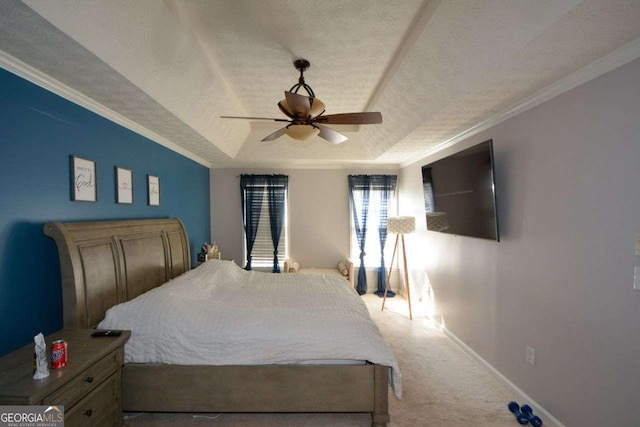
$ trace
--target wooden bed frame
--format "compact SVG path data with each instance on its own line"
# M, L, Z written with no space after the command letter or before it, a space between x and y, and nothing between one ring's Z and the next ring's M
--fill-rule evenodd
M173 412L366 412L371 414L373 427L385 426L390 419L388 409L388 387L389 367L374 364L358 365L285 365L207 366L145 364L125 364L123 371L123 410L128 411ZM184 224L178 219L134 220L91 222L49 223L44 226L44 233L55 240L58 248L61 270L65 328L94 328L103 318L108 308L131 299L189 270L191 266L189 244Z

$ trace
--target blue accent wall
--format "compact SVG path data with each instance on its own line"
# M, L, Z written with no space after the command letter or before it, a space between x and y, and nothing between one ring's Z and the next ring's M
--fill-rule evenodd
M57 249L54 242L43 234L43 224L52 221L75 221L117 219L179 217L184 223L191 241L192 264L201 244L210 239L209 169L191 160L0 68L0 356L31 342L38 332L51 333L62 327L62 292ZM97 161L98 202L71 202L70 161L71 154ZM115 166L132 169L134 176L134 204L127 205L115 203ZM146 174L160 176L161 205L153 208L147 204Z

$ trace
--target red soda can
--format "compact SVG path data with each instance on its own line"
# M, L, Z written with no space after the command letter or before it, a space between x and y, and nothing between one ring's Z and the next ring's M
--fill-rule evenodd
M68 352L68 346L65 340L57 340L52 343L51 348L51 364L53 369L61 368L67 366Z

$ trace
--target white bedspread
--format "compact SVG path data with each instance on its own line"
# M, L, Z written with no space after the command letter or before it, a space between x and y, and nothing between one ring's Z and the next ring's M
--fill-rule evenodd
M365 304L353 289L340 276L326 275L277 274L246 271L230 261L211 260L183 275L130 301L111 308L98 327L102 329L127 329L133 332L125 347L125 362L130 363L156 363L190 365L202 364L223 365L289 364L336 360L366 361L391 367L390 382L397 397L401 396L400 372L396 361L378 329L371 319Z

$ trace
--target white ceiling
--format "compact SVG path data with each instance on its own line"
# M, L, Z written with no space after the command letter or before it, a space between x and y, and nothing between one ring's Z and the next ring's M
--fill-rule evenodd
M0 65L211 167L262 166L398 165L410 162L487 124L495 122L611 68L640 56L640 0L164 0L0 0ZM221 119L222 115L284 118L276 104L299 78L291 62L302 57L312 62L305 79L327 106L327 114L367 111L382 111L382 125L333 127L349 136L348 142L335 146L317 138L302 143L285 137L266 143L259 140L282 126L274 122Z

